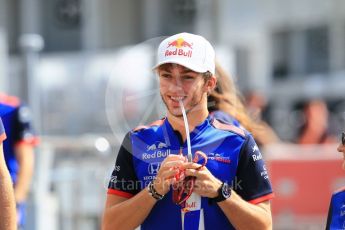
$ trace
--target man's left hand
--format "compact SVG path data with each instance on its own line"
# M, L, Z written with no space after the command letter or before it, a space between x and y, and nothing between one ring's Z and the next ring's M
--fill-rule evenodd
M218 189L222 186L222 182L214 176L212 174L206 167L206 166L201 167L202 165L196 163L188 162L189 163L184 163L183 168L186 169L185 172L185 176L192 176L196 177L194 188L193 192L194 192L204 197L214 198L214 197L218 196Z

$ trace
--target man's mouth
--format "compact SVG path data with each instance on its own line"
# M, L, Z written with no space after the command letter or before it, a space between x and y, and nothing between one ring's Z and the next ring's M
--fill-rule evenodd
M168 96L170 100L171 99L172 101L179 102L181 99L182 101L187 97L184 96Z

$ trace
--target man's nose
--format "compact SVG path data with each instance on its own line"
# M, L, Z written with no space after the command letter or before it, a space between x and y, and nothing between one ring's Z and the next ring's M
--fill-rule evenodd
M181 79L177 78L174 78L174 79L169 86L169 90L181 90L183 89L183 85Z
M338 152L342 152L345 153L345 146L343 145L341 144L343 143L340 143L337 149Z

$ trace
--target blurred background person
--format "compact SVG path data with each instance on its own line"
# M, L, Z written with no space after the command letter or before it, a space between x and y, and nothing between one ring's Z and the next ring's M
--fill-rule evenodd
M297 143L302 145L307 144L319 144L336 143L336 138L330 134L328 129L329 119L329 112L326 104L323 100L315 99L316 100L311 100L306 103L303 108L304 123L300 130L299 135L297 139Z
M280 142L280 139L276 133L270 125L266 122L264 114L268 104L267 99L263 94L257 91L254 90L248 91L245 96L245 105L247 110L254 122L260 127L256 129L256 135L260 139L260 143L264 145L269 144Z
M16 221L15 204L12 185L11 179L7 169L6 164L4 160L3 147L3 142L6 138L6 136L2 122L0 117L0 195L0 208L1 212L0 213L0 230L12 230L16 229Z
M273 130L267 123L262 120L260 115L258 113L254 118L250 115L249 110L244 105L242 96L240 92L237 88L232 78L218 63L216 66L217 85L214 91L208 96L208 100L209 110L212 115L221 121L227 123L231 123L239 127L242 127L252 133L255 139L259 145L265 145L279 142L280 141L278 137ZM261 109L260 112L261 115Z
M332 196L330 205L327 219L326 230L333 229L344 229L345 219L344 213L345 191L345 187L341 187L343 188L338 189ZM345 171L345 132L342 132L341 137L341 141L337 149L338 152L342 153L344 158L342 167Z
M256 120L264 120L265 114L265 110L267 109L268 101L267 103L267 98L261 93L260 92L253 89L248 91L245 94L245 104L248 111L251 117Z
M25 220L25 207L33 174L34 164L34 152L33 147L37 144L38 140L33 133L31 126L31 115L28 107L22 104L18 98L1 93L0 96L0 115L3 121L4 126L7 132L7 138L4 142L4 153L6 164L12 178L17 211L17 221L20 228L24 226Z

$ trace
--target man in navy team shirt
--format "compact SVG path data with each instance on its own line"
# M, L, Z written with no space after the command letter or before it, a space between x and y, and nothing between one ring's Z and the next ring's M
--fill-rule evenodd
M23 227L25 220L25 205L33 173L34 163L34 152L33 147L38 143L38 138L33 133L31 125L31 116L29 108L20 102L19 98L12 96L10 96L0 92L0 117L2 118L3 124L6 130L7 139L5 140L3 145L4 149L4 154L7 167L10 173L13 184L17 210L17 215L18 227Z
M332 196L327 221L326 229L345 229L345 187L338 189ZM345 169L345 132L342 132L341 141L341 142L337 148L338 152L343 153L344 156L343 169Z
M235 126L224 124L209 116L207 105L207 95L216 87L215 68L215 52L210 43L203 37L187 33L181 33L172 36L162 41L158 49L158 62L154 68L159 76L160 92L167 109L167 116L145 127L141 126L129 132L126 136L119 151L114 169L109 184L106 204L103 221L103 229L133 229L140 225L142 229L183 229L187 230L198 229L272 229L272 222L270 204L273 195L267 171L261 154L251 134ZM173 202L173 189L188 176L196 177L193 193L181 207ZM207 165L201 166L203 159L194 163L186 161L187 147L185 129L180 104L181 100L187 112L192 150L194 157L198 150L207 157Z

